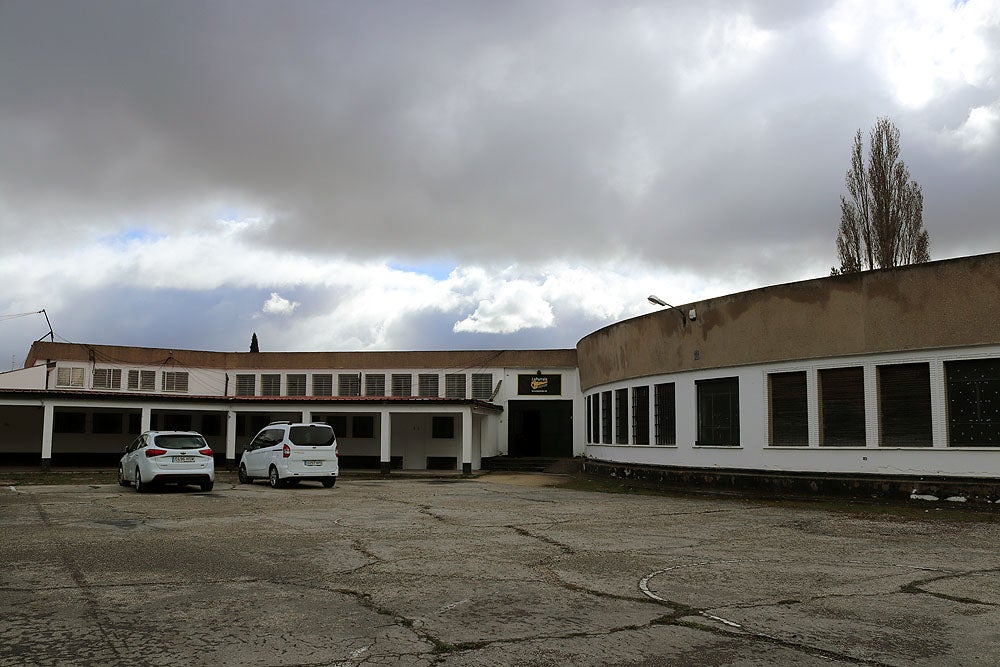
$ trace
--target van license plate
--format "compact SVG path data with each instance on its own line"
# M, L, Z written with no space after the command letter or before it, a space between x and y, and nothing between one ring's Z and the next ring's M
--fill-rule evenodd
M322 460L305 460L304 463L307 466L322 466L323 462Z
M172 459L174 463L192 463L195 461L195 457L191 456L173 456Z

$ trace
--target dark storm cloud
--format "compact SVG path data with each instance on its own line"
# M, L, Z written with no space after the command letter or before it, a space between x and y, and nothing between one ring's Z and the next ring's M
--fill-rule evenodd
M0 0L0 230L6 243L0 260L50 261L64 270L70 307L112 295L117 286L79 280L100 269L104 281L130 281L142 262L164 262L156 288L191 290L192 306L218 314L197 346L212 347L236 314L256 313L272 292L303 303L293 317L309 318L338 307L328 279L258 277L269 253L308 258L305 268L338 260L476 267L520 267L540 284L540 270L559 258L576 267L637 266L633 279L649 266L692 275L703 282L750 287L826 273L835 262L835 237L851 139L881 115L891 115L902 131L903 158L923 188L933 258L997 250L1000 159L1000 11L996 2L973 0L961 5L841 2L450 2L76 1ZM455 288L456 305L408 313L448 332L428 337L461 347L450 327L469 318L478 303L503 322L502 292ZM559 327L605 321L614 309L594 314L565 310L578 300L564 294L555 329L536 321L536 340L560 339ZM394 319L376 337L367 319L357 316L340 334L359 344L407 329L408 320ZM165 249L190 245L218 247L218 265L166 261ZM44 307L44 289L14 284L0 312ZM197 290L229 290L243 305L224 314ZM114 255L107 248L162 236L175 242ZM287 330L286 348L298 341L288 321L255 324ZM103 261L100 267L60 265L69 256ZM230 251L265 250L251 262ZM184 309L179 295L170 312ZM309 289L329 294L311 300Z
M5 202L4 229L24 232L26 218L38 232L76 222L82 234L136 220L154 228L201 224L187 209L202 201L268 213L276 220L261 242L415 258L447 254L475 260L511 256L538 260L556 252L583 257L620 251L703 269L720 257L719 239L724 236L745 265L754 265L755 252L788 242L813 252L828 251L852 132L892 106L887 86L853 57L836 58L824 47L823 7L793 3L747 3L745 24L727 22L724 2L691 8L685 3L408 3L130 2L13 2L0 8L0 79L5 85L0 110L6 128L0 174ZM742 26L758 31L767 48L743 44Z

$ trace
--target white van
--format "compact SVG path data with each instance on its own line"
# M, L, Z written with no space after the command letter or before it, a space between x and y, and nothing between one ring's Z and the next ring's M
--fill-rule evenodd
M334 487L339 473L339 454L336 436L331 426L324 423L305 423L275 422L265 427L253 438L244 451L239 464L238 475L241 483L250 483L257 478L267 478L272 488L278 488L305 480L318 481L326 488Z

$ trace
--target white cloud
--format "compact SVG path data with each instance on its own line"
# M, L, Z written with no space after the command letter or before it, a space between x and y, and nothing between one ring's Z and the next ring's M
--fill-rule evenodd
M971 109L963 124L951 133L952 137L965 149L971 152L982 152L994 148L1000 135L1000 101L990 106L980 106Z
M290 316L300 304L281 297L278 293L272 292L269 299L263 304L262 312L269 314L273 314L283 316Z
M547 328L553 326L555 318L551 304L545 299L538 286L524 280L513 280L500 283L495 291L490 297L479 302L474 312L454 325L454 332L498 333L507 334L530 328Z
M387 349L419 344L439 347L557 339L572 345L574 334L651 309L644 298L652 292L675 304L775 282L825 274L835 262L835 234L850 139L881 114L896 119L904 134L904 158L924 190L934 258L964 250L997 250L998 101L1000 94L1000 2L877 0L610 3L581 1L572 3L398 3L389 11L377 3L298 3L293 10L267 3L149 4L13 3L0 25L0 60L5 94L0 97L0 204L0 277L5 287L0 313L48 308L57 330L75 327L74 339L114 342L128 323L149 322L128 344L176 336L151 302L195 318L217 346L244 349L249 320L266 335L268 349ZM112 302L122 294L135 297L137 313L125 313ZM255 48L258 26L267 26L268 48ZM135 58L135 34L143 34L145 58Z
M905 0L873 2L869 0L843 0L834 5L826 15L826 25L831 42L840 55L861 58L880 76L903 106L915 109L924 107L943 94L965 85L977 86L988 82L994 73L991 69L995 64L995 35L1000 23L1000 6L992 0L970 0L966 2L912 2Z

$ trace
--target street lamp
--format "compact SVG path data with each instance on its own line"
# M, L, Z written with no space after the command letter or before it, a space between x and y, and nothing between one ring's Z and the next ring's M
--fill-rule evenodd
M688 318L687 317L682 310L666 302L654 295L649 295L647 298L650 303L663 307L671 308L680 314L682 318L682 326L685 326Z

